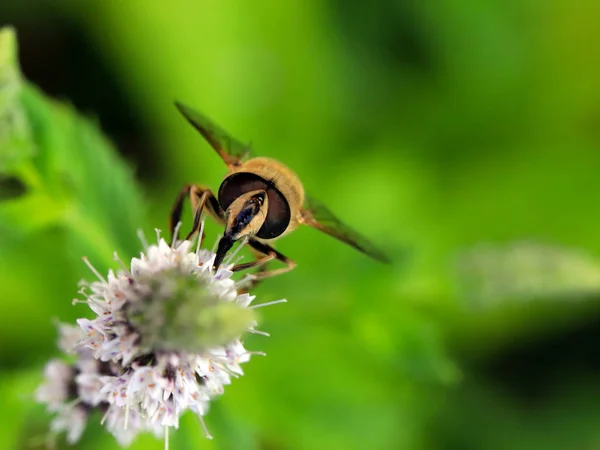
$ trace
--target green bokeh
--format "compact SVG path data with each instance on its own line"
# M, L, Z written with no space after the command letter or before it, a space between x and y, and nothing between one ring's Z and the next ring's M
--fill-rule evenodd
M137 212L123 222L124 209L101 219L113 193L122 209L128 202L111 189L114 179L94 180L92 216L78 216L80 226L93 221L92 233L106 229L107 240L85 249L87 235L61 223L51 226L53 209L41 218L16 210L27 235L0 235L1 395L0 448L40 449L49 417L28 399L45 360L55 354L52 318L68 321L85 314L83 307L71 307L78 279L88 274L77 260L83 253L110 261L114 249L129 257L136 251L135 226L151 234L154 227L164 228L173 197L184 182L197 182L217 188L225 171L221 160L172 107L176 98L203 111L261 154L282 160L301 176L307 190L322 199L341 217L385 249L395 262L385 267L315 231L305 228L282 239L277 248L299 263L295 271L264 283L254 292L265 301L286 297L289 303L262 310L260 328L272 337L251 336L246 346L268 353L245 366L246 375L230 385L206 418L215 440L206 442L193 416L185 419L170 448L293 449L592 449L600 446L600 379L597 368L566 363L558 374L544 373L538 384L546 386L542 402L507 389L490 363L512 349L527 348L584 326L600 314L595 295L559 297L527 295L490 303L468 301L457 282L455 264L460 253L482 243L507 244L527 239L595 255L600 251L600 203L595 200L600 190L600 4L593 1L504 2L455 0L430 3L412 1L270 1L127 0L25 2L16 0L0 8L32 26L43 24L47 13L73 24L110 68L154 147L128 161L135 168L147 157L161 169L156 177L137 172L145 196L134 196ZM118 448L99 425L90 425L77 449ZM132 448L161 448L162 444L144 436ZM564 256L576 274L592 269ZM5 148L25 147L16 135ZM215 239L219 227L208 225L208 240ZM558 361L578 348L555 353ZM514 266L514 280L528 271ZM40 111L33 96L25 104ZM86 178L95 175L78 169L74 173ZM103 92L101 83L86 88ZM66 115L57 113L63 128Z

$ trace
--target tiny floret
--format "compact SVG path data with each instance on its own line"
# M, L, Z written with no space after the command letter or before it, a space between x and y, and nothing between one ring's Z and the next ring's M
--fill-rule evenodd
M262 353L246 351L241 339L246 332L266 334L253 329L256 324L252 296L238 291L246 279L236 282L232 279L231 258L215 272L212 268L215 254L198 247L192 252L192 241L182 241L171 247L161 238L158 243L149 247L128 266L117 259L122 267L104 277L84 258L86 263L98 279L91 283L83 283L80 292L84 299L76 299L73 303L86 303L94 316L90 318L79 318L76 325L60 324L58 347L67 355L64 360L55 359L46 364L44 382L36 390L36 399L55 415L50 427L52 436L65 431L68 443L75 443L80 439L92 411L101 411L101 422L122 446L127 446L141 432L150 432L165 439L167 449L169 428L178 428L181 415L189 410L198 416L207 437L211 439L203 420L211 400L224 392L224 387L243 374L241 364L249 361L252 354Z

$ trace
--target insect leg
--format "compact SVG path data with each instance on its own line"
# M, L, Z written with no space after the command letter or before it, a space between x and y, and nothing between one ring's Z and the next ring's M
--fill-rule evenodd
M240 271L256 267L264 267L267 263L275 258L275 254L266 254L268 255L263 255L257 258L256 260L245 263L235 265L231 270L234 272Z
M204 206L212 217L220 223L224 222L225 214L214 195L209 188L197 185L186 184L180 191L177 196L171 211L169 223L169 228L171 236L173 242L179 238L175 233L175 229L180 220L182 215L183 205L185 198L189 196L191 201L194 212L194 224L191 231L185 239L189 239L193 234L199 228L201 216Z
M192 228L186 237L186 240L189 240L195 232L199 231L202 213L205 206L209 214L219 223L224 223L225 219L225 214L218 201L210 189L199 185L193 185L189 192L193 210L194 210L194 219Z
M253 274L253 279L250 286L246 288L254 287L260 280L285 273L295 268L296 262L288 258L269 245L251 238L248 242L249 245L256 254L264 256L259 257L254 261L234 266L231 270L235 272L255 267L260 267L259 271ZM266 263L275 259L276 259L286 264L286 267L272 270L266 270Z
M175 229L181 218L183 206L183 202L187 196L188 198L191 187L191 184L185 184L178 194L172 208L169 219L169 229L172 242L175 242L179 236L175 236Z

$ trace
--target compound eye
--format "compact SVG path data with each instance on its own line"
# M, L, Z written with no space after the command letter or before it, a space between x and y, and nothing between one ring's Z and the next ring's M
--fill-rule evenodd
M221 207L225 210L230 206L233 201L241 196L241 195L254 190L262 190L266 191L268 187L266 181L255 174L243 172L239 172L231 175L223 181L219 189L218 197Z
M257 233L257 237L264 239L272 239L282 234L287 228L291 219L291 213L289 205L282 193L270 182L257 175L247 172L239 172L231 175L224 180L220 187L218 196L221 207L225 210L229 207L234 200L243 194L255 190L262 190L266 192L268 200L268 207L267 216L263 225ZM259 198L260 204L264 203L264 198Z
M280 191L274 188L270 188L267 190L268 202L268 208L267 217L261 228L257 233L257 237L264 239L272 239L282 234L287 228L291 219L291 214L289 205Z

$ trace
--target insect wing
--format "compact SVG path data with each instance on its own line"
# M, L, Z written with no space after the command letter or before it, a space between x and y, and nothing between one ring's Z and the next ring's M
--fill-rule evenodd
M390 262L389 258L364 237L357 232L340 221L327 207L317 200L311 197L307 196L302 211L302 222L323 232L353 247L371 257L381 262L388 263Z
M175 102L176 107L189 122L207 141L217 152L228 166L233 166L238 165L245 159L251 156L249 145L243 144L203 114L179 102Z

